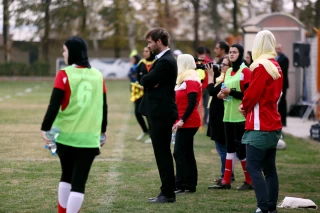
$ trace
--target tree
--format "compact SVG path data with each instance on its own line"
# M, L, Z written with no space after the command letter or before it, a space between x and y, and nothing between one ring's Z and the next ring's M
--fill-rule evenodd
M81 22L80 20L80 28L79 30L84 37L87 37L84 35L86 35L87 15L87 10L84 0L79 0L79 11L81 15L80 18Z
M279 12L283 11L283 0L272 0L271 3L271 12Z
M10 54L8 38L9 36L9 18L10 20L9 13L9 0L3 0L3 38L4 56L4 61L6 62L10 62Z
M233 11L233 35L238 35L238 23L237 19L238 9L238 4L237 0L233 0L233 6L234 4Z
M221 18L218 11L219 0L211 0L210 3L211 12L212 26L213 29L215 34L215 40L218 41L221 39L221 33L220 35L222 25L221 24Z
M319 30L320 26L320 0L317 0L315 4L315 14L314 18L315 28L316 26Z
M297 18L298 20L299 18L299 9L297 4L299 0L292 0L293 2L293 16Z
M50 12L49 8L51 3L51 0L42 0L45 15L44 20L44 34L42 38L42 52L43 60L47 62L49 62L49 42L50 24Z
M197 47L198 47L200 42L199 41L199 22L200 14L199 10L200 6L200 2L197 0L191 0L192 6L193 4L194 12L194 21L193 25L194 29L193 28L194 32L194 36L193 47L195 51Z

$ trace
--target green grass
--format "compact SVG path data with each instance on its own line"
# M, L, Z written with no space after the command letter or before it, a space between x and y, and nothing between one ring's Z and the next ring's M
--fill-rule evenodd
M135 140L140 131L133 113L133 104L129 102L129 83L125 81L107 81L109 111L108 142L102 149L102 154L95 159L87 184L85 200L81 212L88 213L103 212L174 212L178 213L187 212L241 212L250 212L255 209L256 203L253 191L243 192L237 192L234 188L242 183L243 177L240 164L237 163L235 172L236 178L231 190L223 191L210 191L206 188L219 176L220 166L218 154L212 151L214 143L202 133L198 132L195 141L195 150L199 173L199 180L196 194L178 196L176 204L147 204L147 198L159 194L160 181L151 144L146 144ZM57 157L52 157L49 152L43 148L40 132L40 126L47 107L52 89L53 81L7 82L0 82L0 98L4 98L0 105L0 213L21 213L51 213L56 212L57 198L57 188L60 175L60 166ZM286 136L285 140L288 146L287 150L277 152L277 162L280 185L279 203L285 196L307 198L311 199L320 206L320 144L312 141ZM309 212L312 210L292 210L280 209L279 212ZM32 92L17 96L16 94L25 91L26 88L35 88ZM9 98L4 97L8 95L12 96Z

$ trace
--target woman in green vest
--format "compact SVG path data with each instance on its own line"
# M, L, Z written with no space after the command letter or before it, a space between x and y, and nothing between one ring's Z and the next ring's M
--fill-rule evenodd
M89 172L94 159L100 152L100 148L106 141L107 112L106 91L106 87L100 71L91 67L88 59L86 42L81 37L72 37L67 40L63 46L63 54L65 62L68 66L58 72L55 80L54 87L49 105L41 127L43 140L49 145L51 141L48 138L46 134L52 127L59 130L59 134L56 139L57 153L60 160L62 172L58 190L58 213L75 213L79 212L84 199L85 187ZM104 138L101 142L100 146L100 138Z
M244 92L249 85L251 75L251 71L246 66L243 61L244 48L239 44L235 44L230 47L229 54L229 58L233 66L227 70L225 76L222 88L217 97L224 100L224 114L223 118L227 149L227 153L223 180L216 185L211 187L211 189L230 189L232 185L230 185L233 168L237 157L238 157L241 163L245 177L244 185L236 188L239 190L252 189L252 181L246 169L246 147L240 142L245 131L245 117L237 110L243 97Z

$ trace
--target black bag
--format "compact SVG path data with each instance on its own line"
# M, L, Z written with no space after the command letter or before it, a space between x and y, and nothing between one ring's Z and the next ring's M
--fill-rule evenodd
M315 140L320 141L320 124L318 123L319 124L315 124L311 126L310 131L310 137Z

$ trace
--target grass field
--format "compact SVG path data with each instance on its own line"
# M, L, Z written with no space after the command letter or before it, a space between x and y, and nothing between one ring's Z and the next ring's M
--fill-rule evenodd
M204 212L229 213L233 212L248 213L255 209L254 191L242 192L235 191L236 186L242 185L243 176L240 163L237 163L235 172L236 178L231 190L221 191L208 191L207 186L212 184L212 180L218 177L220 165L217 153L211 151L214 147L213 143L202 133L197 134L195 144L195 150L199 173L199 180L196 194L178 196L176 204L147 204L147 198L159 194L160 181L151 144L146 144L135 140L140 131L133 113L133 104L129 102L129 86L127 81L107 81L109 112L108 141L102 150L102 154L95 159L87 184L85 199L81 213L110 212L140 212ZM53 81L10 82L0 82L0 200L0 213L18 213L22 212L35 213L56 213L57 197L57 188L60 175L60 166L57 157L52 157L49 152L43 148L40 132L40 126L48 104L52 87ZM320 205L320 143L286 136L287 150L278 152L277 161L280 186L279 202L286 196L306 198L312 199L316 204ZM295 210L279 209L280 212L314 212L310 210Z

